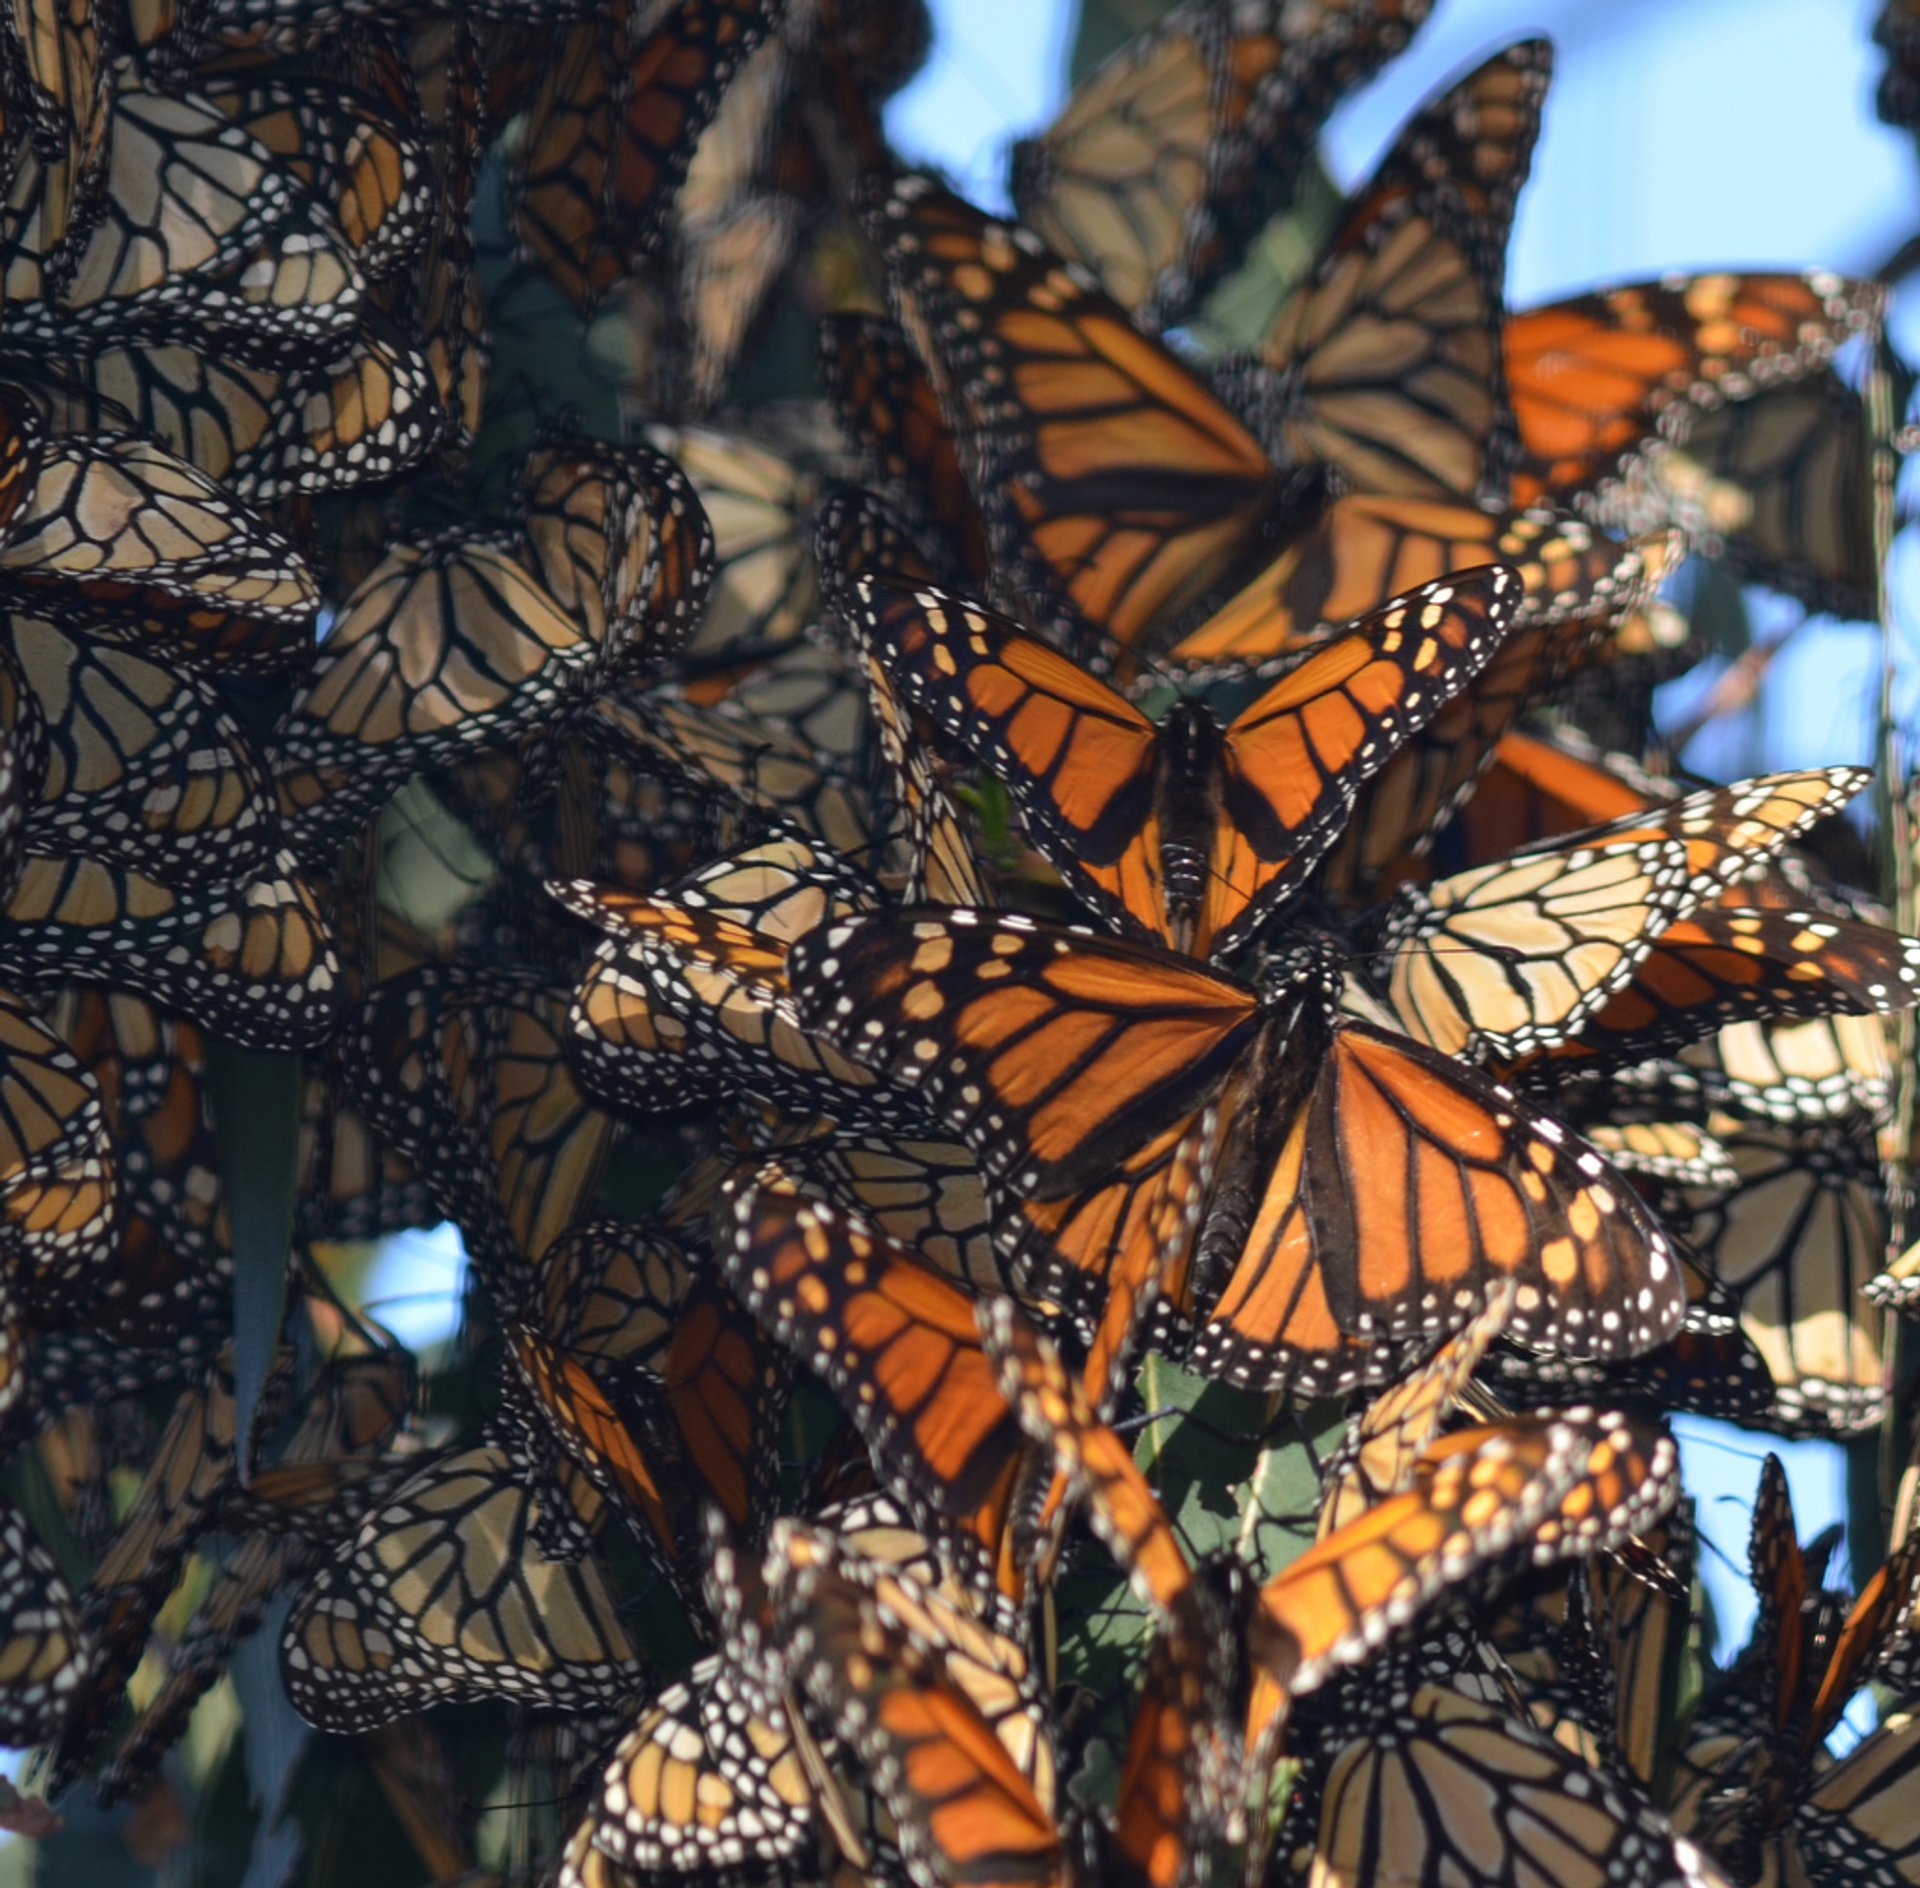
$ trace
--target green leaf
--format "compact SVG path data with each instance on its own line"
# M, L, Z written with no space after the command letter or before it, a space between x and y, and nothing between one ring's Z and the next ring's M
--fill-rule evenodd
M303 1066L299 1054L251 1050L210 1035L207 1042L207 1090L212 1113L218 1163L229 1209L234 1261L234 1376L243 1476L247 1459L244 1445L283 1326L288 1255L295 1208Z

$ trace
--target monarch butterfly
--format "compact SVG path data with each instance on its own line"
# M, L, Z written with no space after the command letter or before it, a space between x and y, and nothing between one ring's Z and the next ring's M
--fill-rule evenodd
M819 328L823 375L839 426L861 454L866 475L918 525L930 525L940 532L955 567L979 583L991 579L986 526L971 493L955 440L931 383L901 328L879 317L860 313L825 316Z
M1522 577L1522 597L1515 614L1516 629L1543 622L1576 647L1621 616L1649 585L1648 546L1624 547L1576 517L1542 506L1515 512L1438 499L1354 493L1333 497L1258 574L1165 652L1168 665L1206 669L1212 664L1264 663L1308 648L1348 621L1454 571L1497 562L1514 567Z
M1264 410L1257 428L1283 463L1330 465L1359 491L1438 497L1506 496L1515 443L1501 355L1503 262L1515 201L1527 175L1553 61L1549 41L1516 41L1421 109L1350 204L1309 280L1291 297L1262 341L1248 391Z
M7 619L13 661L25 683L45 706L49 754L28 819L27 843L38 850L75 850L105 861L142 868L171 885L234 880L257 875L269 866L273 799L264 766L213 688L129 650L65 630L54 623L17 614Z
M1911 1693L1911 1614L1920 1590L1920 1539L1898 1546L1841 1616L1836 1596L1806 1591L1818 1575L1797 1541L1792 1506L1780 1460L1770 1454L1763 1463L1750 1550L1751 1574L1761 1603L1749 1645L1706 1701L1684 1754L1676 1814L1743 1875L1761 1866L1823 1880L1839 1858L1897 1879L1895 1855L1913 1848L1912 1810L1885 1795L1911 1763L1911 1714L1897 1711L1838 1765L1821 1764L1822 1748L1854 1692L1871 1676L1883 1675L1901 1698ZM1751 1723L1759 1735L1741 1736Z
M1882 1312L1858 1296L1884 1263L1887 1247L1887 1206L1876 1163L1843 1136L1814 1136L1774 1127L1753 1127L1725 1137L1737 1178L1728 1188L1692 1187L1682 1194L1680 1227L1716 1277L1738 1295L1741 1323L1765 1359L1776 1389L1772 1423L1784 1433L1847 1433L1877 1421L1884 1406Z
M620 274L619 256L603 241L608 175L616 129L617 85L624 35L605 14L568 25L531 101L522 146L516 158L509 197L512 226L524 252L543 264L563 293L583 314L597 307Z
M204 99L146 91L129 65L116 82L106 162L91 224L67 260L52 254L40 195L41 165L31 150L21 155L0 213L7 265L0 272L9 340L30 349L70 346L77 337L121 341L145 333L185 340L204 327L220 335L222 346L269 364L310 345L345 342L366 301L366 282L325 210L271 153Z
M340 967L329 927L310 886L283 851L263 873L227 885L173 888L140 871L73 854L29 854L7 904L0 932L0 962L21 974L55 979L88 978L128 985L248 1047L311 1048L330 1034L338 1015Z
M588 626L598 653L592 680L596 689L634 678L661 657L681 648L704 607L713 565L712 533L690 482L674 463L642 447L616 449L582 441L534 452L521 469L521 484L529 565L558 599Z
M95 1657L74 1592L45 1548L13 1505L0 1503L0 1647L4 1647L4 1678L0 1678L0 1736L16 1748L56 1742L93 1678Z
M1379 980L1397 1019L1415 1038L1471 1060L1511 1060L1578 1035L1584 1023L1632 979L1672 920L1755 871L1799 833L1836 811L1867 782L1861 768L1780 774L1694 794L1452 876L1426 889L1404 890L1379 922L1387 962Z
M429 206L427 174L429 159L423 138L364 92L283 72L213 77L200 94L278 158L284 169L328 205L361 273L372 282L403 264L425 235Z
M803 1016L899 1086L915 1091L976 1151L991 1182L1046 1201L1106 1179L1117 1159L1219 1099L1218 1172L1205 1208L1194 1299L1204 1313L1194 1352L1196 1367L1243 1382L1311 1394L1395 1375L1394 1347L1452 1331L1504 1275L1534 1285L1539 1299L1518 1309L1511 1333L1527 1345L1579 1355L1629 1355L1669 1336L1683 1315L1681 1287L1668 1242L1598 1155L1458 1064L1392 1033L1333 1018L1339 971L1321 956L1279 972L1265 995L1169 953L1011 916L910 911L833 924L798 942L787 963ZM1421 1237L1395 1173L1434 1172L1437 1189L1417 1217L1463 1229L1442 1243Z
M1409 1488L1355 1518L1267 1580L1245 1604L1245 1649L1229 1655L1249 1676L1233 1687L1245 1700L1245 1722L1225 1725L1220 1761L1235 1775L1263 1776L1294 1703L1352 1664L1474 1568L1527 1544L1539 1563L1602 1545L1657 1516L1678 1492L1671 1444L1650 1444L1622 1419L1583 1410L1458 1434L1428 1449ZM1049 1347L1019 1322L1007 1300L995 1300L983 1310L983 1335L1024 1425L1092 1495L1092 1519L1169 1635L1192 1634L1198 1586L1158 1502L1118 1437L1092 1420ZM1164 1759L1180 1760L1182 1738L1164 1739L1162 1701L1150 1690L1121 1787L1120 1845L1145 1880L1178 1879L1165 1851L1192 1848L1204 1832L1178 1825L1202 1805L1185 1803L1182 1816L1168 1816L1169 1797L1157 1774Z
M1056 251L1090 268L1112 298L1152 329L1162 328L1191 306L1261 221L1290 201L1302 167L1329 111L1407 43L1429 12L1427 0L1330 0L1291 13L1269 1L1224 17L1203 6L1180 6L1081 80L1058 119L1041 135L1014 145L1011 193L1022 220Z
M63 1040L11 991L0 991L0 1241L18 1290L30 1309L43 1292L50 1303L83 1299L114 1274L123 1223L115 1140L98 1083ZM18 1340L10 1314L0 1326L9 1350L8 1367L0 1377L0 1409L17 1400L23 1386L10 1356Z
M1725 560L1742 576L1796 596L1813 609L1864 621L1872 617L1875 573L1871 451L1865 402L1830 370L1689 417L1683 446L1656 440L1647 445L1603 501L1605 512L1637 528L1670 522L1700 554Z
M1339 831L1356 789L1492 657L1519 597L1518 574L1499 566L1455 576L1375 611L1281 680L1223 728L1199 703L1181 702L1157 725L1081 669L997 616L935 590L856 578L861 635L907 695L985 764L1006 774L1036 843L1082 897L1127 931L1218 956L1231 952L1305 878Z
M870 1868L900 1867L891 1841L881 1834L857 1781L831 1728L809 1720L786 1685L773 1686L747 1657L763 1638L766 1620L758 1615L724 1635L725 1651L696 1663L685 1680L662 1691L623 1738L603 1773L598 1800L575 1833L573 1866L586 1881L609 1860L625 1868L675 1868L719 1877L794 1862L826 1832ZM836 1540L870 1583L901 1573L940 1607L922 1615L948 1623L962 1596L946 1581L936 1556L902 1511L884 1497L873 1496L820 1509L814 1526ZM712 1582L738 1588L749 1575L758 1595L762 1568L724 1572L717 1559ZM1023 1655L998 1622L994 1628L1005 1641L997 1662L1018 1671ZM722 1616L747 1605L746 1592L719 1593ZM854 1888L849 1864L832 1878Z
M1738 887L1721 903L1703 907L1664 929L1631 981L1587 1022L1579 1036L1517 1065L1521 1080L1562 1078L1579 1067L1607 1067L1655 1056L1706 1036L1728 1021L1755 1022L1777 1017L1821 1017L1844 1011L1883 1016L1912 1006L1920 994L1920 942L1873 925L1809 911L1735 905ZM1764 1065L1744 1081L1740 1071L1727 1074L1724 1088L1744 1087L1762 1111L1794 1119L1814 1084L1788 1079L1771 1094ZM1843 1060L1835 1073L1843 1085L1848 1071Z
M1514 477L1515 499L1524 504L1541 495L1604 494L1609 481L1656 436L1682 446L1699 414L1820 370L1849 337L1878 329L1885 293L1877 284L1828 274L1710 272L1626 285L1515 315L1507 323L1504 354L1525 456Z
M680 0L632 53L621 82L607 175L608 234L617 254L629 269L644 260L658 244L673 200L704 130L711 122L736 71L774 27L783 8L776 0Z
M219 480L241 503L267 504L297 493L340 489L390 476L418 459L434 439L439 423L431 364L411 337L370 310L346 345L325 361L304 360L273 371L235 360L209 358L193 344L158 341L102 349L55 363L74 431L92 430L96 421L117 414L207 476Z
M1177 357L1138 332L1120 309L1025 230L994 221L923 176L901 179L869 220L888 261L892 303L947 412L1009 588L1038 587L1076 635L1099 631L1127 649L1139 643L1155 620L1216 582L1276 502L1274 474L1257 440Z
M867 1769L897 1828L902 1857L917 1879L951 1880L961 1873L982 1881L1058 1881L1064 1868L1054 1802L1055 1766L1045 1707L1025 1649L902 1571L867 1562L825 1531L782 1519L770 1539L764 1568L773 1641L782 1645L797 1687L827 1716Z
M875 896L856 874L809 842L783 839L718 862L654 899L577 881L550 883L549 890L568 908L609 934L569 1013L567 1038L587 1079L622 1104L657 1111L733 1083L806 1115L825 1112L850 1121L875 1108L898 1116L899 1097L861 1096L876 1087L871 1077L801 1022L787 987L785 966L790 940L835 914L868 906Z
M305 652L318 601L314 578L290 545L235 503L208 478L153 443L128 436L50 439L42 452L38 474L15 511L0 562L0 585L40 610L128 605L147 621L142 626L191 660L247 669L282 668Z
M818 579L804 523L818 497L818 479L804 464L773 451L746 434L703 427L647 427L646 442L675 462L692 485L714 533L714 571L706 612L685 647L689 659L765 651L795 640L818 610Z
M994 1219L977 1165L968 1150L957 1142L868 1134L831 1136L806 1143L803 1157L806 1180L843 1213L858 1215L882 1235L906 1247L948 1277L974 1291L1009 1290L1010 1280L994 1245Z
M601 1570L591 1557L571 1564L541 1555L532 1536L548 1496L517 1483L501 1446L485 1444L441 1457L423 1467L302 1590L281 1639L282 1676L296 1710L319 1729L361 1731L443 1701L502 1695L565 1710L615 1705L632 1690L640 1671Z
M111 113L111 89L107 53L93 0L29 0L4 12L4 41L25 81L25 105L35 147L48 169L41 208L48 252L60 256L76 221L83 229L100 170L106 159Z
M1727 1878L1627 1781L1565 1748L1518 1713L1475 1694L1461 1679L1423 1672L1417 1661L1401 1661L1353 1686L1344 1714L1304 1732L1298 1742L1312 1754L1308 1775L1296 1786L1279 1839L1284 1863L1302 1878L1347 1888L1377 1877L1385 1866L1423 1884L1458 1878L1666 1883L1676 1888L1723 1888Z

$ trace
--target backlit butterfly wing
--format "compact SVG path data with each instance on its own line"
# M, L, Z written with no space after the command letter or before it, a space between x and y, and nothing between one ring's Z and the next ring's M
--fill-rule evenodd
M1550 43L1525 39L1496 56L1420 111L1349 208L1310 281L1291 297L1260 347L1260 366L1271 380L1261 400L1272 409L1262 429L1285 463L1329 465L1360 491L1438 497L1505 496L1514 443L1501 351L1505 249L1515 200L1528 172L1551 67Z
M1604 502L1605 514L1637 529L1671 523L1701 555L1727 560L1740 575L1796 596L1813 609L1867 621L1873 616L1875 573L1871 451L1865 402L1833 372L1822 372L1689 417L1682 446L1658 439L1645 446Z
M1353 619L1453 572L1493 563L1510 565L1522 575L1522 597L1514 616L1516 627L1594 617L1614 608L1622 548L1577 517L1540 506L1524 511L1503 511L1447 500L1354 493L1335 497L1263 570L1170 649L1164 659L1179 666L1264 662L1305 649Z
M1865 782L1862 770L1834 769L1771 776L1656 806L1400 895L1382 921L1384 948L1391 954L1383 983L1397 1018L1418 1038L1469 1060L1512 1060L1572 1036L1630 980L1670 921L1737 880L1757 872L1788 840L1837 808Z
M1848 338L1877 328L1884 296L1878 285L1821 272L1807 274L1704 272L1599 291L1510 317L1505 342L1507 369L1525 456L1515 476L1515 496L1523 503L1543 494L1604 496L1623 465L1657 435L1683 446L1697 417L1767 388L1816 374Z
M439 1458L422 1469L301 1592L281 1640L282 1672L291 1700L307 1721L332 1730L363 1730L440 1702L496 1695L574 1710L617 1704L632 1691L640 1672L604 1576L591 1558L570 1563L543 1557L532 1532L546 1497L513 1481L503 1449L487 1445Z
M1577 1038L1515 1067L1530 1081L1550 1080L1582 1067L1609 1067L1664 1053L1705 1036L1725 1023L1797 1016L1886 1015L1910 1007L1920 996L1920 942L1873 925L1814 912L1739 907L1737 888L1724 904L1708 905L1666 928L1629 984L1593 1017ZM1793 1108L1790 1082L1776 1104L1789 1119Z
M1135 329L1122 311L1027 232L986 217L923 176L898 183L873 221L886 254L897 314L933 380L992 534L997 559L1048 594L1072 626L1088 625L1130 648L1158 616L1217 580L1270 506L1271 468L1253 436L1179 359Z
M818 499L818 479L812 470L745 434L700 427L649 426L644 434L649 443L672 458L691 482L713 530L715 568L708 606L687 647L688 656L703 658L736 651L756 654L796 639L818 612L819 584L804 521Z
M1406 43L1429 10L1423 0L1337 0L1289 8L1266 1L1226 13L1200 5L1180 6L1086 76L1047 132L1014 145L1011 190L1022 220L1057 251L1094 271L1113 298L1155 329L1178 317L1209 284L1261 220L1289 202L1301 168L1330 109Z
M696 143L718 109L730 78L770 31L784 8L784 0L681 0L631 54L622 76L607 175L608 233L618 255L630 268L645 259L657 245L675 194L691 163Z
M1774 1424L1786 1433L1847 1433L1877 1421L1884 1406L1884 1323L1879 1307L1861 1300L1862 1290L1884 1262L1887 1243L1886 1203L1873 1159L1842 1136L1797 1134L1788 1128L1756 1127L1726 1138L1738 1179L1728 1188L1693 1187L1682 1197L1692 1222L1676 1221L1718 1279L1738 1294L1741 1323L1765 1359L1776 1388Z

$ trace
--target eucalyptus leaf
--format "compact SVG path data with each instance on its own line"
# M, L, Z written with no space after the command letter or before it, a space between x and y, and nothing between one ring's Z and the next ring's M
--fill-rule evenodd
M248 1459L245 1444L284 1322L288 1254L295 1210L303 1068L300 1054L246 1049L218 1037L207 1038L207 1090L211 1106L218 1162L232 1230L234 1269L234 1375L241 1472L245 1477Z

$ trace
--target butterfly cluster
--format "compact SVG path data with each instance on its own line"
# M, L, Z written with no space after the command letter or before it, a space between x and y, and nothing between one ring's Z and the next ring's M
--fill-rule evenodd
M1431 0L1187 0L1093 71L1011 165L1012 216L990 215L889 150L879 108L927 45L914 0L13 0L0 17L0 1425L0 1728L56 1803L164 1800L240 1649L269 1622L311 1771L350 1749L432 1880L478 1871L472 1782L505 1720L517 1821L488 1878L579 1888L747 1884L1675 1884L1915 1881L1920 1537L1901 1540L1856 1599L1827 1591L1771 1462L1755 1509L1753 1641L1691 1697L1694 1539L1666 1414L1694 1410L1785 1436L1861 1437L1889 1418L1893 1315L1920 1303L1897 1019L1920 1001L1920 945L1858 888L1857 766L1685 782L1644 762L1649 688L1698 653L1658 591L1695 554L1827 612L1876 613L1881 288L1821 272L1700 272L1509 311L1505 248L1552 76L1546 40L1500 48L1420 108L1240 348L1197 349L1215 289L1308 189L1321 124L1421 28ZM367 1302L367 1245L447 1221L472 1267L457 1343L416 1358ZM603 425L553 396L569 365L492 321L532 294L553 333L623 337L622 411ZM1838 1765L1825 1740L1870 1680L1899 1707ZM805 400L757 393L780 323L803 332Z

